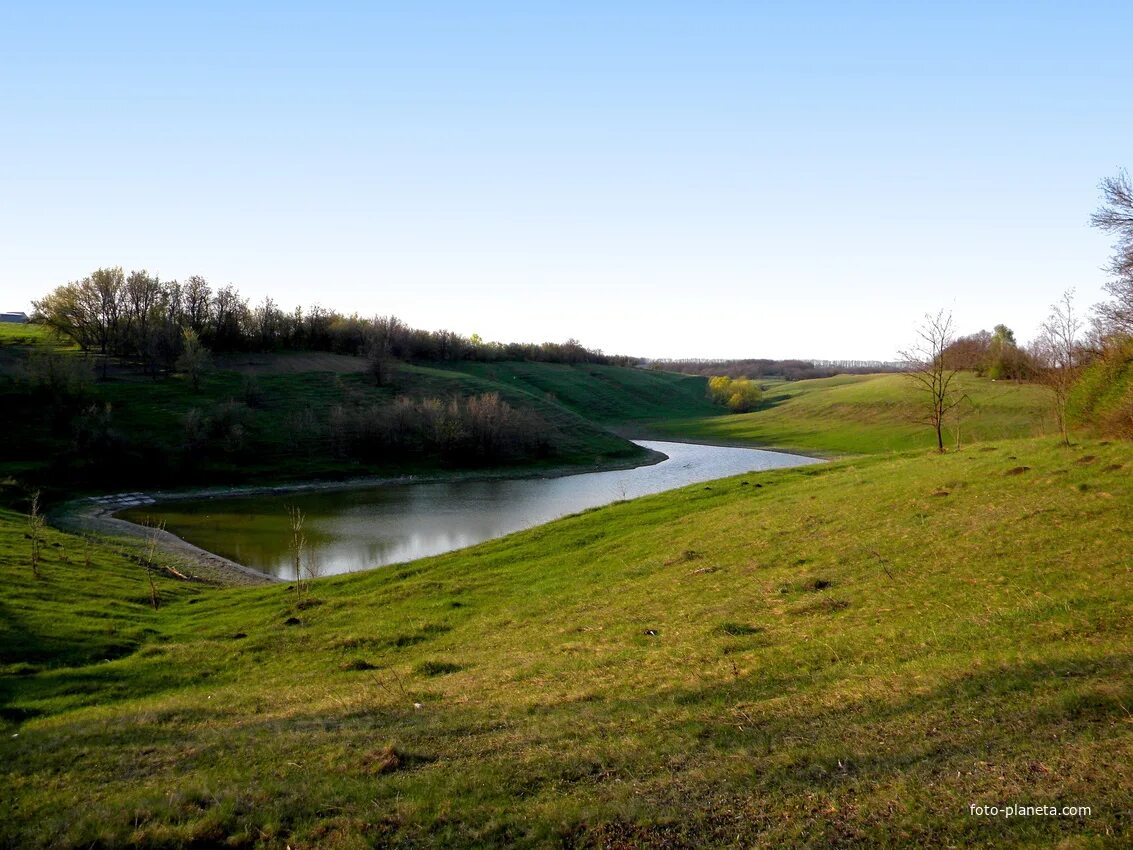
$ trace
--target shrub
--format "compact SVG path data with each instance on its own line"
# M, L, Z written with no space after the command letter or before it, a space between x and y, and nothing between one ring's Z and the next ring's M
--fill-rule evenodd
M762 400L762 390L756 383L746 378L739 378L735 379L724 376L714 376L709 379L708 386L708 396L715 403L727 406L733 413L747 412L755 409Z

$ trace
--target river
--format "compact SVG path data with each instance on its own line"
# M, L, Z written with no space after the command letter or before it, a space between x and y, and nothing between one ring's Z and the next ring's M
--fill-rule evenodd
M146 518L164 523L167 530L193 544L247 566L285 579L292 577L287 507L296 506L303 512L307 554L320 575L338 574L408 561L466 547L591 508L737 474L817 463L813 458L763 450L656 441L634 441L639 445L668 456L660 463L623 470L586 473L558 477L406 482L361 489L278 493L160 503L123 512L120 516L139 522Z

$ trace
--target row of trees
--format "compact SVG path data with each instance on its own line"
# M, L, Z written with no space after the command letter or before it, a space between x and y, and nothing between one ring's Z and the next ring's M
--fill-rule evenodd
M748 378L781 377L789 381L817 378L830 377L837 374L863 374L890 371L898 371L903 367L900 363L875 361L841 361L755 358L751 359L719 360L707 359L655 360L649 362L650 368L666 371L705 376L721 376L733 378Z
M34 304L36 319L78 343L83 350L102 355L104 374L109 357L136 359L151 374L172 368L191 340L214 352L300 350L371 356L371 360L525 360L566 363L610 363L624 365L635 362L634 358L611 356L586 348L573 338L563 343L511 343L485 342L476 335L468 337L446 330L428 331L412 328L394 316L364 318L354 314L349 316L317 306L284 312L270 297L254 307L231 285L214 290L203 277L194 276L183 282L163 281L143 270L125 273L121 267L99 269L83 279L60 286Z
M495 392L470 397L449 399L397 397L392 404L374 404L362 407L338 405L330 410L328 429L334 451L341 456L378 460L390 455L400 457L410 454L437 455L449 462L474 464L511 461L546 456L551 451L546 424L539 415L528 409L512 407Z

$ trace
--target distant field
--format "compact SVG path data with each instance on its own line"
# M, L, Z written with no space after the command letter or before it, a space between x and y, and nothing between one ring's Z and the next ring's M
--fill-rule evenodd
M0 511L0 782L0 845L25 848L110 846L419 847L1128 847L1133 786L1133 658L1130 654L1133 446L1090 442L1065 450L1051 440L997 441L960 452L866 457L827 466L744 476L603 508L446 556L317 583L310 604L297 608L290 588L217 589L158 576L161 609L151 609L143 567L112 549L77 538L50 531L41 580L31 577L23 520ZM969 805L1089 805L1088 817L973 818Z
M847 376L768 385L762 408L751 413L653 423L650 430L675 436L750 443L827 454L861 454L935 447L935 435L928 425L915 422L924 412L925 399L908 376L897 374ZM994 381L963 372L956 381L957 394L968 398L948 420L945 441L949 447L974 441L1033 436L1056 432L1047 391L1037 385Z

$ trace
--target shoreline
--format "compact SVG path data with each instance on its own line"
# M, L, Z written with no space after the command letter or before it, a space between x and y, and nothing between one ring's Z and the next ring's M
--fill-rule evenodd
M713 437L679 437L660 432L634 427L608 429L625 439L712 446L726 448L742 448L811 458L815 460L826 461L842 460L860 456L851 453L825 452L815 449L794 449L787 447L769 445L740 440L732 440Z
M557 478L594 472L606 472L654 465L668 459L666 454L642 447L646 453L645 457L582 468L575 466L559 466L537 471L516 469L454 471L431 473L423 475L371 476L337 480L317 480L279 484L216 486L181 490L136 491L98 496L90 496L69 500L50 513L49 518L54 527L76 533L91 533L110 538L127 537L135 541L156 540L159 551L183 561L207 574L189 576L203 581L225 585L265 585L283 583L287 580L260 571L199 547L168 531L145 526L116 516L122 510L165 502L218 499L253 495L360 490L398 484L446 481L483 481L505 479Z

